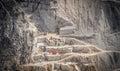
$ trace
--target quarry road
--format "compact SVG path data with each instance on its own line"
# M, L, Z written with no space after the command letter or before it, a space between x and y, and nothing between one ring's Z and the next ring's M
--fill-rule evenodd
M56 63L58 65L65 66L63 65L70 67L68 66L73 65L77 71L80 71L79 67L77 66L82 65L85 67L93 66L94 68L95 64L95 60L97 56L100 56L101 59L103 55L107 54L112 55L113 53L117 53L120 54L120 52L119 51L115 51L105 50L100 48L95 45L87 43L86 42L75 38L71 36L69 37L64 37L56 34L48 33L44 35L40 34L39 35L35 37L35 43L36 43L34 48L33 49L35 48L35 50L31 52L34 53L34 52L37 53L32 55L32 56L34 60L34 62L32 63L22 65L25 66L32 66L45 67L49 65L53 67L50 68L54 67L56 67ZM52 71L53 71L56 69L54 68L53 69ZM37 42L40 41L42 42ZM46 41L47 39L47 43Z

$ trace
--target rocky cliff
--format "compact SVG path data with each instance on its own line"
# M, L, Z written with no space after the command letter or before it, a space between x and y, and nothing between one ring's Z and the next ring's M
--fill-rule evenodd
M120 59L119 61L120 55L120 43L119 45L120 39L120 32L119 34L120 28L120 1L118 0L1 0L0 3L0 71L119 71L120 63Z

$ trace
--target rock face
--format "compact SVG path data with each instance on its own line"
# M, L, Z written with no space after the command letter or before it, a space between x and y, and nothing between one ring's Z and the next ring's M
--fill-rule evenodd
M28 21L27 21L25 17L24 12L19 6L16 1L12 0L4 0L0 1L0 16L1 14L0 23L1 23L0 26L0 71L8 71L8 70L12 71L21 70L20 64L23 64L29 62L25 60L25 58L26 56L28 60L29 58L30 53L31 55L31 51L32 43L33 33L37 32L37 30L33 31L35 30L29 30L28 26L31 26ZM32 27L34 27L33 24ZM35 28L30 28L33 29Z
M0 3L0 71L55 71L119 71L120 65L120 59L119 61L120 55L120 43L119 45L120 39L120 32L119 34L120 28L120 2L117 0L1 0Z
M76 28L75 31L73 28L75 34L81 36L93 36L93 38L87 39L83 39L90 43L96 44L99 47L104 49L119 50L116 48L119 48L119 12L119 3L116 1L110 1L94 0L90 1L86 0L69 0L71 1L65 0L58 0L60 1L54 0L44 0L46 1L41 0L39 4L39 1L33 1L27 3L27 1L23 1L22 4L23 9L24 9L27 14L32 16L32 21L34 21L39 30L46 32L56 32L58 27L58 29L63 29L63 28L68 26L72 26ZM113 41L114 39L118 41ZM65 32L64 30L63 34ZM72 32L71 34L73 34ZM69 32L69 29L68 30ZM111 44L112 43L114 44Z

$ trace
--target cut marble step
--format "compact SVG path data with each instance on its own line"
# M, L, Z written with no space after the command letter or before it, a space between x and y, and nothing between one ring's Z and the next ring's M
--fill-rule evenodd
M73 34L75 29L75 27L73 26L64 26L66 27L61 27L60 30L60 35Z
M75 66L73 66L77 63L67 62L69 63L41 63L29 64L23 65L23 70L28 71L52 71L56 70L67 71L72 71L76 70Z
M70 54L68 55L48 55L44 56L42 55L34 56L35 63L36 62L40 62L53 61L57 61L69 56L70 56Z
M85 45L88 44L84 42L76 39L74 38L68 38L64 37L65 43L67 45Z
M67 63L63 64L56 64L54 65L54 69L64 71L77 71L76 67L75 69L75 64L73 63Z
M23 67L23 71L46 71L45 67L44 66L40 66L34 65L30 64L32 65L24 65Z
M65 44L64 40L63 40L59 38L49 37L51 38L42 37L39 37L35 38L36 45L38 43L44 43L50 46L59 46L57 45L61 46L59 45L65 45Z
M23 69L26 71L30 70L31 71L38 71L40 67L41 68L43 68L39 71L43 70L41 71L47 71L45 70L51 71L55 70L60 71L79 71L85 69L90 68L93 70L91 71L94 71L94 69L91 68L94 68L91 64L91 66L83 66L82 64L78 64L73 62L59 63L53 63L55 62L51 63L53 62L49 63L50 62L46 63L42 62L43 63L39 63L31 64L23 65Z
M68 45L64 45L66 46L48 46L46 47L46 51L53 50L51 49L58 51L60 53L58 54L71 53L71 52L78 53L92 53L95 52L93 53L98 52L103 51L99 49L94 46L90 45L70 45L72 46Z

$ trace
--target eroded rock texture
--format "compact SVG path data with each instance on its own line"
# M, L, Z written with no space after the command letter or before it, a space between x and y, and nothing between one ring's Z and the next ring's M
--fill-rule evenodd
M0 71L119 71L120 65L120 47L120 32L119 34L120 28L120 1L118 0L0 0Z

